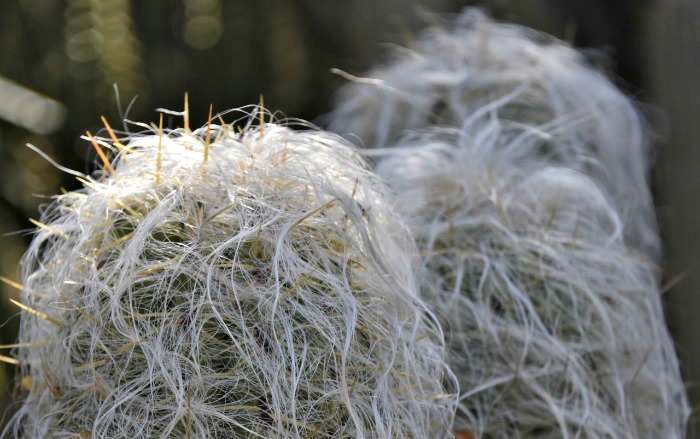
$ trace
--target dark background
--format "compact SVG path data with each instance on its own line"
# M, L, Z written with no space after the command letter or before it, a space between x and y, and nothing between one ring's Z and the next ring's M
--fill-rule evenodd
M695 406L700 404L700 302L700 173L695 170L700 161L700 3L696 0L504 0L480 1L434 0L426 1L388 0L249 0L0 0L0 113L5 120L0 119L0 276L17 280L17 264L31 236L28 217L37 218L49 195L79 186L73 177L59 172L24 145L31 142L65 166L85 172L93 169L94 150L79 136L100 130L102 114L117 128L124 110L133 102L127 117L144 122L157 121L156 107L182 110L184 91L189 91L193 127L204 124L210 102L216 111L257 103L262 93L267 108L313 121L330 109L332 93L346 81L328 71L334 67L358 75L380 60L384 43L406 43L426 22L420 10L455 14L468 5L480 5L496 17L540 29L593 52L622 88L645 103L644 110L658 131L652 182L665 249L664 280L674 286L664 295L669 325L676 339L684 375ZM0 293L0 344L10 344L16 339L17 309L8 301L19 293L3 282ZM11 403L13 366L0 367L0 410ZM37 93L17 100L8 83L18 84ZM182 121L166 117L166 124L177 126ZM46 96L60 103L46 106Z

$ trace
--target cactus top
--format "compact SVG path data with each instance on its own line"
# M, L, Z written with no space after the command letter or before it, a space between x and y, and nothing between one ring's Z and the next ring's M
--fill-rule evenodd
M60 195L44 214L23 263L23 304L31 310L23 314L17 358L21 364L23 403L5 433L20 437L88 437L97 438L175 437L348 438L437 437L447 436L454 402L442 385L447 372L440 328L417 295L413 273L415 254L409 233L383 201L383 187L354 149L339 137L310 128L298 132L274 123L252 127L253 115L248 115L243 127L210 124L196 131L152 129L119 141L95 140L115 150L115 159L93 177L84 177L84 189Z

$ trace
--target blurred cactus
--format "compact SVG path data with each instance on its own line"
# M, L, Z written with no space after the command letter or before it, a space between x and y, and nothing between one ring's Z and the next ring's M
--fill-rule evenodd
M330 124L332 131L357 136L368 148L393 145L408 132L436 126L467 127L495 113L504 122L501 136L523 136L519 124L531 128L525 132L539 133L539 140L530 147L543 163L565 166L590 176L607 191L626 225L624 230L629 246L658 257L659 244L646 177L649 145L646 127L633 103L600 72L588 66L581 54L551 37L517 25L499 24L487 19L478 10L468 10L453 23L444 23L454 28L436 27L428 28L414 46L397 52L389 62L366 73L370 80L340 90Z
M378 170L394 189L398 210L409 221L424 259L423 294L442 316L449 341L449 362L460 383L461 398L454 431L480 438L683 438L689 410L674 347L664 322L659 291L658 245L650 193L646 183L648 133L633 103L598 72L590 68L576 51L557 41L521 27L495 23L480 12L468 9L453 23L429 29L411 48L396 52L395 58L342 89L330 126L341 134L358 137L369 147L392 147L375 152Z

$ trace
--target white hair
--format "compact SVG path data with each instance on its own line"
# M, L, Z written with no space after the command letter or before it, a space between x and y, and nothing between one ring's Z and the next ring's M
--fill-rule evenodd
M683 438L689 409L672 340L665 325L659 290L658 239L650 193L646 183L648 134L634 104L601 74L585 64L579 53L563 44L518 26L495 23L478 11L467 8L451 29L432 27L413 46L342 89L329 126L343 135L359 137L367 146L381 148L367 153L376 158L378 171L392 186L398 211L409 221L423 257L422 292L443 319L449 343L448 357L462 392L454 432L467 431L479 438Z
M409 219L424 261L423 293L442 318L448 341L448 360L459 381L461 396L454 431L468 430L478 438L683 438L688 407L673 343L665 326L658 287L658 268L648 257L627 247L622 238L623 223L601 188L589 176L569 168L516 160L501 151L517 146L499 144L500 135L485 143L483 135L494 127L482 127L466 138L457 133L451 143L444 131L433 138L425 132L418 140L401 142L403 147L384 151L377 170L394 186L399 212Z
M599 71L589 66L581 54L558 40L517 25L495 23L477 9L466 9L451 26L429 28L411 48L395 52L392 60L366 73L371 80L359 80L346 85L337 95L337 105L330 117L330 129L343 135L358 137L368 147L383 147L393 145L405 134L419 129L436 126L458 127L481 123L495 112L500 120L521 124L541 133L540 142L534 144L529 152L544 161L574 169L590 176L605 188L626 225L625 232L628 245L657 257L660 251L651 198L646 181L649 144L646 125L632 102Z
M213 124L193 132L182 128L161 133L154 129L122 139L125 146L103 173L84 180L85 189L60 195L41 218L41 224L22 262L22 303L32 311L23 312L17 357L21 368L22 402L5 433L20 437L162 438L167 437L353 438L447 437L457 399L445 361L442 333L432 313L419 298L415 279L415 247L408 230L384 201L384 188L355 149L338 136L305 127L299 133L274 122L252 127L257 108L243 110L245 127Z

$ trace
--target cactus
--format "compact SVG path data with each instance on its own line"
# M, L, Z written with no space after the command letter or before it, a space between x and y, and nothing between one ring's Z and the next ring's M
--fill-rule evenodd
M21 405L4 434L30 438L88 437L93 438L334 438L445 437L453 418L455 399L443 385L448 376L440 327L416 293L413 240L384 200L384 189L354 148L337 136L300 124L301 132L276 123L262 123L262 108L239 109L244 127L210 123L190 132L186 110L185 128L165 130L144 125L145 131L118 140L107 124L111 139L87 137L101 153L104 146L116 153L95 176L80 176L84 189L59 195L43 214L32 243L22 262L22 318L17 357L21 373ZM259 110L261 124L252 124Z
M365 75L370 79L350 83L339 93L340 101L331 116L331 127L341 133L359 136L368 146L389 147L375 152L377 170L395 191L398 210L409 221L424 259L423 294L443 319L448 341L448 360L459 381L461 397L454 429L457 436L483 438L682 438L689 411L672 340L665 325L659 292L658 245L650 194L645 180L647 133L634 104L599 73L587 66L576 50L517 26L498 24L470 8L459 17L452 31L433 27L411 49Z
M337 104L330 118L330 130L360 138L367 147L382 147L394 145L406 134L437 126L466 128L495 114L502 123L501 136L523 136L522 126L530 127L527 132L539 136L539 142L529 142L530 150L515 153L531 156L542 162L574 169L588 175L605 188L626 225L624 231L627 245L657 258L660 252L652 202L646 180L649 144L648 130L635 105L600 72L589 65L582 54L554 38L517 25L496 23L477 9L467 8L455 22L427 29L411 48L398 51L391 60L367 73L370 80L352 84L339 91Z

